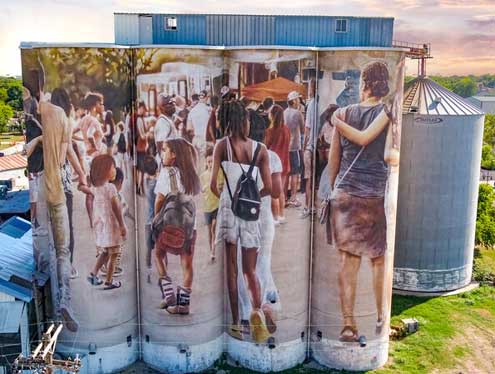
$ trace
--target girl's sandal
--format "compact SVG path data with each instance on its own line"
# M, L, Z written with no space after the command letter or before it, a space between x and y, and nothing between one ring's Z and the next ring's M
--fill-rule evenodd
M123 285L122 284L119 280L118 282L114 282L108 283L106 281L103 289L106 290L110 290L119 288Z
M103 282L98 276L93 274L94 273L90 273L90 274L87 278L88 282L92 285L94 286L98 286L102 284Z
M359 337L357 329L353 326L347 325L341 330L339 338L339 341L344 342L359 342Z

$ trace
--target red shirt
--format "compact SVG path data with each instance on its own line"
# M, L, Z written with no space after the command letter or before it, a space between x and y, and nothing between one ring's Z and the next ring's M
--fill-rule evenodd
M288 175L290 168L289 151L290 135L290 131L288 127L283 123L280 127L271 127L266 130L266 140L265 142L267 147L278 155L281 161L282 165L282 175Z

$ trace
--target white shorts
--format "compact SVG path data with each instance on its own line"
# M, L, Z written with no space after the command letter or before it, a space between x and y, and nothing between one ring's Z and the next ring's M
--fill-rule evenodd
M35 175L31 174L29 178L29 199L30 203L37 203L39 199L39 192L41 177L41 175Z
M234 215L231 208L231 202L229 197L222 193L217 215L216 242L220 241L224 241L231 244L239 243L242 248L261 248L261 224L260 220L256 221L245 221Z

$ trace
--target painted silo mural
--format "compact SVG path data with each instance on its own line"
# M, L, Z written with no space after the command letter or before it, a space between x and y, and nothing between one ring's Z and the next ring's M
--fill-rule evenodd
M224 252L216 249L215 236L219 199L210 189L213 161L213 148L217 133L216 111L219 106L223 74L223 57L221 51L194 49L136 49L135 53L136 67L136 178L138 217L138 230L143 360L151 366L173 372L186 372L201 371L212 365L223 352L223 328L224 289L223 284Z
M226 137L217 141L213 170L224 175L226 182L221 195L216 244L225 252L227 304L225 309L227 332L227 351L230 358L251 369L265 371L283 370L304 361L306 353L308 313L310 233L309 193L304 192L305 182L312 170L302 163L307 110L305 105L316 91L309 89L316 73L315 53L306 51L260 50L233 50L226 53L225 64L229 73L228 89L232 98L236 95L241 100L223 104L226 110L221 110L220 127ZM249 167L257 156L253 171L261 190L261 205L258 217L252 220L237 213L230 201L244 170L249 173Z
M403 56L397 52L357 52L320 52L319 57L319 75L318 86L320 115L318 119L322 129L317 139L317 148L327 149L316 167L317 172L323 167L320 177L317 201L322 205L322 224L315 225L313 263L312 312L312 351L315 358L326 366L351 370L367 370L383 365L387 359L389 322L392 282L399 154L403 72Z
M128 146L130 137L130 53L123 49L69 48L40 48L22 51L24 95L24 105L30 120L27 125L30 191L33 217L33 241L39 269L51 273L54 316L64 322L63 337L58 346L59 351L69 354L80 353L86 359L85 365L89 372L107 372L124 367L135 361L138 355L134 230L135 224L134 199L133 158Z
M310 350L317 361L332 368L367 369L383 365L387 356L398 174L403 73L403 54L396 51L319 51L263 49L136 48L63 48L23 49L24 106L29 117L27 132L35 249L39 270L51 273L56 317L65 322L64 339L59 345L60 352L83 354L88 372L110 373L140 359L158 370L174 372L202 372L224 353L239 366L266 372L284 370L303 362ZM324 214L319 224L317 210L322 205Z

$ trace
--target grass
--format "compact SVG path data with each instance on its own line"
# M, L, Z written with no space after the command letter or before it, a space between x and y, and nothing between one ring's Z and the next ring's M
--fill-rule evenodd
M383 368L367 372L367 374L413 374L473 372L473 368L485 372L493 372L493 363L495 355L495 299L495 288L488 281L479 288L467 293L448 297L422 298L407 296L394 296L392 308L392 324L397 324L402 318L413 317L419 320L420 330L397 341L391 341L388 362ZM495 249L478 248L475 255L474 276L488 279L495 274ZM335 373L343 374L343 371L327 370L317 370L313 367L300 366L283 372L284 374ZM222 362L212 373L222 370L229 374L254 373L243 368L233 368ZM479 353L482 346L491 347L490 353L484 355Z
M17 142L25 140L22 134L15 134L3 133L5 134L0 134L0 150L8 148L12 146Z

